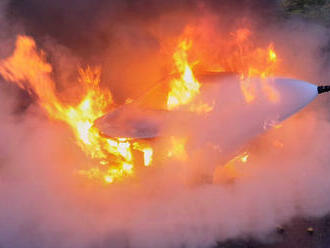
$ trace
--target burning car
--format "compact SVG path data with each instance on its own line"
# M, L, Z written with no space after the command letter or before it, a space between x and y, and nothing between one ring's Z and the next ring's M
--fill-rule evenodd
M271 128L279 127L281 122L297 112L309 103L320 93L329 91L329 87L318 86L302 81L293 79L272 77L267 79L249 78L250 95L246 96L242 90L246 82L242 81L237 73L211 73L200 76L198 80L200 84L199 94L191 101L178 107L173 110L169 110L165 100L168 94L165 88L166 83L162 82L150 92L137 101L123 106L96 120L95 124L102 134L107 137L140 140L168 139L172 137L188 137L186 144L192 153L206 145L212 144L212 149L208 150L208 159L212 158L215 164L225 164L244 150L245 145L255 137ZM210 166L208 173L212 174L214 167ZM194 135L193 130L200 130L198 135ZM251 120L250 116L258 117Z
M271 127L277 127L279 123L293 114L313 100L318 94L329 90L329 87L320 87L298 80L275 77L273 72L277 62L277 55L272 44L263 49L259 48L247 54L233 54L223 66L218 66L213 72L203 73L193 71L193 64L188 59L188 51L192 45L192 41L185 38L179 41L173 55L176 70L141 97L130 103L114 108L111 91L100 88L101 68L79 68L79 79L84 93L78 103L66 105L56 93L55 84L51 76L52 67L46 60L44 52L37 49L35 42L31 37L18 36L15 50L12 56L0 62L0 73L5 80L16 83L20 87L37 96L38 103L46 112L51 119L62 121L70 126L77 143L87 156L94 161L92 167L79 171L82 175L110 183L135 175L138 167L150 167L156 160L158 165L167 159L188 160L190 165L196 163L196 173L212 176L216 167L224 165L241 154L244 162L247 158L244 148L252 139ZM235 33L233 43L244 42L248 34L244 28ZM207 156L207 163L201 163L202 158ZM241 43L239 51L244 52ZM197 155L203 149L203 156ZM142 155L135 155L136 151Z

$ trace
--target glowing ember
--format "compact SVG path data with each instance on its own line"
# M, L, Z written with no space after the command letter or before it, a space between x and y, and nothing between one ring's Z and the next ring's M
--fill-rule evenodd
M243 153L235 157L231 160L224 166L220 166L215 169L213 176L213 182L215 183L219 183L224 184L222 183L228 184L232 183L243 175L241 171L240 170L240 165L245 164L248 162L249 154L246 152Z
M243 163L246 163L248 160L249 155L247 153L243 153L245 154L241 155L240 161Z

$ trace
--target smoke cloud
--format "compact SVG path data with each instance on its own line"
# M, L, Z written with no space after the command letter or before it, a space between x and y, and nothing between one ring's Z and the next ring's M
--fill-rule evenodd
M74 136L65 124L50 120L35 99L14 85L2 79L0 83L0 194L0 247L126 247L213 247L220 241L237 238L254 238L262 240L273 240L272 233L276 226L284 224L296 216L321 217L330 211L330 178L329 155L330 126L328 113L329 103L326 96L321 96L301 112L283 123L281 129L273 129L249 143L248 149L250 154L248 165L242 170L243 176L233 183L187 185L184 176L189 173L189 162L170 161L141 174L138 179L106 186L96 184L78 175L77 171L92 163L75 143ZM32 36L47 55L46 59L53 67L52 77L56 83L57 92L68 102L76 99L67 99L78 87L74 81L77 76L77 67L89 64L102 66L102 85L110 89L116 103L120 104L128 98L137 98L170 72L171 53L163 49L164 42L180 35L188 25L201 27L199 41L201 52L195 50L195 56L202 55L201 59L211 63L230 51L221 50L223 40L239 27L249 25L255 34L253 41L262 45L273 42L281 60L280 74L316 83L329 79L327 55L322 49L329 43L329 32L321 26L295 19L286 19L279 16L280 9L278 1L196 1L113 1L49 1L41 0L21 1L11 0L0 5L0 52L1 60L11 55L15 45L16 35L25 34ZM213 56L203 57L204 52Z

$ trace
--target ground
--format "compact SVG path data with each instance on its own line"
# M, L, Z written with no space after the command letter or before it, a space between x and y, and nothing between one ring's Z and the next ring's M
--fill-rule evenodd
M262 242L258 242L254 240L234 240L218 243L217 248L326 248L330 247L330 215L319 219L296 219L291 221L287 226L279 227L279 229L275 230L271 238L265 240L266 243Z
M269 239L264 242L256 241L252 239L231 240L219 243L215 248L326 248L330 247L330 215L317 219L302 219L302 218L293 220L285 226L280 227L271 234ZM308 20L330 28L330 0L281 0L281 6L285 11L287 17L296 17Z

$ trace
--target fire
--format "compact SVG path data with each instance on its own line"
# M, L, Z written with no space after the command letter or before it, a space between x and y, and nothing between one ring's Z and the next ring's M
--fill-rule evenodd
M18 36L16 44L16 48L12 56L1 62L0 67L0 74L8 81L14 82L22 88L34 93L38 98L38 102L47 112L49 118L67 123L71 128L76 138L76 142L87 155L97 161L99 165L88 170L81 171L80 174L86 175L91 178L101 178L107 183L111 183L125 176L134 174L134 161L132 153L132 145L130 140L125 138L111 139L101 136L98 130L93 126L96 119L104 115L113 104L111 92L105 89L101 89L99 85L100 83L101 69L88 67L85 69L79 69L79 77L78 81L84 89L85 93L78 104L73 106L65 104L58 98L55 92L55 83L51 78L52 66L46 62L44 51L37 51L36 45L33 39L25 36ZM152 159L152 148L145 146L143 150L145 157L145 162L146 166L150 166Z
M259 48L252 53L254 56L255 64L249 64L247 70L241 73L241 89L247 103L251 102L255 99L256 95L256 89L253 83L252 77L259 77L263 80L263 84L262 89L264 93L267 97L269 101L274 102L278 102L279 98L279 95L274 88L273 88L266 82L268 77L269 78L273 75L277 61L277 55L274 49L273 44L270 44L267 49L263 49Z
M249 154L245 153L242 155L241 154L240 160L242 163L246 163L248 160Z
M249 155L248 152L243 152L243 153L238 155L238 156L235 157L226 164L226 166L232 166L232 165L240 163L244 163L244 164L248 162Z
M276 62L277 58L277 55L274 50L272 46L272 44L269 49L269 60L273 62Z
M273 43L271 42L264 47L257 47L251 42L253 33L249 28L240 28L231 33L227 40L223 40L223 47L220 46L220 51L223 50L223 54L220 53L218 60L214 62L216 69L214 69L214 65L209 65L205 69L209 71L234 72L239 73L241 81L241 91L247 103L253 102L257 94L257 87L253 78L260 78L263 82L262 87L262 91L268 100L275 103L279 101L279 94L268 82L277 70L279 60ZM173 57L177 70L180 76L174 79L170 83L170 89L167 100L167 109L172 110L182 105L190 103L198 94L202 85L196 78L192 66L197 63L189 63L188 58L188 52L195 54L199 54L198 61L198 66L203 62L208 65L208 58L210 54L206 56L195 50L204 48L203 44L198 44L200 34L197 27L188 26L184 31L180 41L175 50ZM200 113L212 111L212 106L203 106L203 102L190 107L190 111ZM194 47L191 46L194 40Z
M144 165L147 167L151 165L153 156L153 149L148 145L140 142L135 142L134 144L133 142L134 149L143 152L144 161Z
M152 159L153 151L151 147L147 148L146 147L143 151L144 155L144 165L146 166L150 166L152 162Z
M171 138L170 136L170 142L171 144L169 150L167 154L169 158L175 158L183 161L186 160L188 155L187 155L185 146L187 141L186 138L181 138L172 136Z
M213 174L213 183L229 184L233 183L239 178L243 176L242 171L241 173L240 167L248 162L249 154L245 152L235 157L231 160L224 166L220 166L216 168Z
M52 78L52 66L47 62L45 53L37 49L35 41L31 38L26 36L18 36L13 54L7 59L0 61L0 73L5 80L16 83L20 87L28 91L37 97L39 105L44 109L50 119L63 122L71 127L76 143L92 162L90 166L79 173L90 178L99 179L106 183L112 183L135 174L136 162L133 151L138 151L142 153L144 166L148 167L152 165L154 158L153 149L148 143L126 138L108 138L101 135L98 129L94 127L94 122L99 118L105 115L114 105L111 93L109 90L100 87L101 73L101 68L97 67L80 68L77 82L82 90L78 103L73 104L64 102L56 92L56 85ZM219 71L239 72L241 80L241 91L247 103L252 102L256 96L256 88L251 78L258 77L264 80L262 90L270 101L275 102L279 100L277 92L266 82L266 78L273 76L279 59L272 42L265 48L255 48L249 43L249 38L252 34L251 30L243 28L231 33L228 44L229 49L224 49L224 55L216 65ZM167 97L167 110L175 110L180 106L190 104L188 110L197 113L206 113L212 111L215 104L206 104L201 102L193 101L200 92L202 85L196 78L193 69L195 63L189 63L188 54L192 49L193 38L189 37L181 38L172 55L178 76L169 82L170 88ZM185 148L187 137L170 137L170 143L168 149L168 158L174 158L187 161L188 155ZM245 154L233 159L236 164L238 160L242 163L247 163L249 155ZM223 168L230 168L231 172L235 173L231 165L227 165ZM228 55L225 53L233 47L234 51ZM189 29L191 34L195 31L193 29Z
M194 75L191 67L188 62L187 55L187 50L191 49L192 42L185 40L180 42L176 51L173 56L177 69L180 74L180 78L172 80L170 84L171 89L168 94L167 107L170 110L174 109L179 106L189 103L199 92L200 87L200 83L196 79Z

